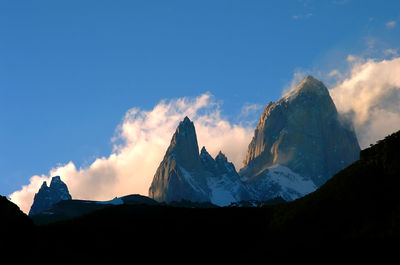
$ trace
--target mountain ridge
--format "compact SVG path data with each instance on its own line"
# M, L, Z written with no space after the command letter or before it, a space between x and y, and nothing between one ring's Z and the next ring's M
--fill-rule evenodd
M240 201L253 200L265 201L280 196L288 201L301 197L315 190L334 174L357 159L359 154L360 148L354 131L341 120L328 90L323 83L311 76L307 76L300 82L296 88L280 99L277 103L271 102L265 108L256 127L245 158L243 162L244 167L237 172L233 164L229 162L226 156L220 151L216 157L212 158L204 147L199 152L195 127L192 121L186 116L179 124L173 136L169 147L154 176L153 181L149 189L149 197L162 201L170 202L176 200L209 201L221 206Z

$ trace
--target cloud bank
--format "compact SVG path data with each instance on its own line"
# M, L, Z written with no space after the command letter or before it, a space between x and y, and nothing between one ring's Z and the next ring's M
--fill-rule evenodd
M29 184L10 195L11 200L15 203L27 214L33 201L34 194L38 191L43 181L50 181L52 176L59 175L67 185L73 198L77 199L108 200L116 196L121 196L136 193L146 195L155 172L164 155L179 121L187 116L195 123L199 146L205 146L211 155L216 155L221 149L238 169L240 166L253 133L253 128L238 124L232 124L221 116L220 107L211 94L204 94L194 98L181 98L162 101L149 111L133 108L128 111L116 131L116 136L112 139L114 146L112 153L107 157L97 158L90 166L78 169L72 161L66 164L55 167L47 174L31 176Z
M379 61L370 59L369 60L355 59L350 61L354 63L350 70L340 82L329 91L339 112L352 119L361 147L364 148L391 133L400 130L400 58L393 58L389 60L383 60Z

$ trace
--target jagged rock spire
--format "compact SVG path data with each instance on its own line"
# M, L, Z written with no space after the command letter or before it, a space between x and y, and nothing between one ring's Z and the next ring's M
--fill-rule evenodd
M180 122L173 136L169 147L166 153L166 156L172 156L181 163L182 166L188 168L198 168L200 165L199 152L197 138L195 128L193 122L186 116L183 121Z
M218 155L216 156L215 160L220 160L224 162L227 162L228 160L226 156L224 156L226 155L221 152L223 151L219 151Z
M67 185L61 180L60 176L56 176L51 178L50 186L48 186L46 181L43 182L39 191L35 194L34 201L32 205L30 210L29 215L33 215L42 211L49 208L56 203L62 200L71 200L72 198L69 193Z

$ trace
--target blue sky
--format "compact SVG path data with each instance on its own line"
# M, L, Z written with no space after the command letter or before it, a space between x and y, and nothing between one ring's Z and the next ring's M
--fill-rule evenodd
M356 1L352 0L304 1L97 1L1 1L0 9L0 194L6 195L26 184L31 176L46 173L58 164L73 161L79 166L89 165L95 158L108 155L113 147L111 139L128 109L135 107L150 110L162 100L183 97L195 97L208 91L221 103L222 115L231 121L236 121L244 105L255 104L262 106L279 99L284 88L289 86L295 72L311 72L322 77L334 69L346 68L346 58L351 54L371 58L384 58L383 51L393 51L397 56L400 40L400 1Z

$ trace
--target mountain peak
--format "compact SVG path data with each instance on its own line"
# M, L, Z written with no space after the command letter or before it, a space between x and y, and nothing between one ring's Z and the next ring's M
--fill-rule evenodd
M185 117L182 121L180 121L172 140L177 140L176 138L180 136L195 135L195 130L193 122L186 116Z
M193 126L193 123L186 115L182 121L181 120L178 126L178 128L183 127L189 127Z
M204 156L205 155L209 156L209 154L205 147L206 146L203 146L200 152L200 156Z
M47 182L45 181L44 180L40 188L40 189L44 189L48 188Z
M320 81L314 78L314 77L310 75L306 77L302 79L302 80L298 85L297 87L301 90L313 88L314 89L318 89L327 90L327 89L324 84Z
M61 180L60 176L55 176L53 177L52 177L51 181L50 186L52 186L59 183L63 183Z
M225 162L227 162L227 157L225 156L226 155L221 152L223 151L219 151L219 152L215 159L217 162L217 160L221 160Z
M329 96L329 92L325 85L320 81L310 75L308 75L301 80L298 85L284 96L283 100L289 101L287 100L292 100L303 94L310 94L320 96Z
M305 77L304 77L300 83L304 82L309 83L315 83L322 82L320 81L312 76L313 75L309 75Z
M193 138L193 134L195 137L195 130L193 122L192 123L188 117L185 117L183 121L180 121L180 122L173 136L171 143L171 145L177 144L178 142L189 138Z
M170 156L175 159L180 161L182 166L186 168L196 168L200 166L199 151L196 133L194 125L192 121L186 116L183 121L180 122L171 140L171 142L166 153L166 156Z
M60 176L56 176L51 179L51 182L49 188L46 181L44 181L39 191L35 194L34 201L32 205L30 210L29 215L33 215L42 211L50 207L56 203L62 200L71 200L72 198L69 193L67 185L61 180Z

